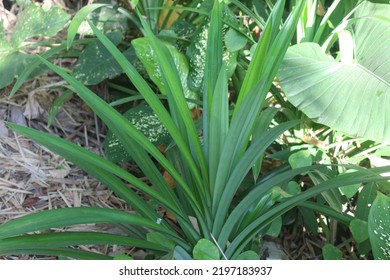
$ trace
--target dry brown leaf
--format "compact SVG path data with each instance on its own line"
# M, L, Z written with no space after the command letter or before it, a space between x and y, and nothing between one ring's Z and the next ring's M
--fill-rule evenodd
M39 200L39 198L37 197L29 197L27 198L26 198L22 204L23 207L29 207L35 205Z
M63 179L64 178L69 174L70 170L66 169L57 169L53 170L48 170L48 172L51 178L59 179Z
M23 112L22 108L17 106L11 105L10 108L10 122L20 125L24 126L28 126L27 125L25 118L23 114Z
M42 107L40 105L36 97L35 98L35 94L29 94L28 97L26 106L24 112L24 116L29 119L37 119L42 115L44 111Z
M3 137L9 137L9 133L8 129L2 120L0 120L0 136Z

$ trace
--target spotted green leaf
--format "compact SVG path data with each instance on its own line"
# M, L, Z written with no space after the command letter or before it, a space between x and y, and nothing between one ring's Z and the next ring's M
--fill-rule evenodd
M98 29L106 33L113 31L121 32L123 35L126 31L128 26L127 17L123 14L119 13L116 9L112 9L111 7L103 6L105 4L91 4L93 5L83 6L86 7L84 15L86 20L82 21L78 27L77 32L86 35L94 35L94 34L87 21L88 20L92 22ZM77 22L80 18L76 20Z
M11 41L14 47L18 47L26 40L35 36L50 36L54 35L62 29L69 19L71 17L64 11L58 7L54 6L46 12L43 8L33 5L29 5L19 13L17 22L12 32Z
M110 53L98 39L96 41L88 45L79 56L79 59L73 73L75 78L87 85L92 85L97 84L107 78L111 78L123 72L122 68L118 64ZM122 39L122 35L120 31L115 31L106 35L116 46L120 43Z
M149 140L151 142L157 146L161 144L168 144L171 140L168 132L152 109L147 105L140 105L125 112L124 117L146 136ZM132 160L131 156L127 153L125 149L115 134L109 129L104 144L104 148L106 155L108 159L114 162L122 162Z
M368 219L368 231L373 253L375 259L390 260L390 197L378 192L376 197L371 208Z
M201 91L205 74L204 70L205 70L204 66L206 62L206 53L208 38L210 27L210 19L206 18L202 24L198 28L195 32L190 45L187 52L187 56L189 60L190 67L190 71L188 81L189 86L192 90L197 91ZM226 68L228 78L232 75L236 67L237 63L237 51L229 51L230 48L237 49L237 46L232 44L230 41L228 49L227 43L224 41L222 42L223 54L222 58ZM222 31L223 37L224 35L226 40L227 33L231 30L228 25L224 25ZM224 12L224 19L228 20L230 25L234 23L230 20L230 15L225 11Z

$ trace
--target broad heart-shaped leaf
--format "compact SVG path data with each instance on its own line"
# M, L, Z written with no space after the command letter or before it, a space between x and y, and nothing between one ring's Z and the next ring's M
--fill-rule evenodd
M46 11L42 8L34 5L29 5L19 13L17 22L12 32L11 39L12 43L15 48L20 46L20 44L26 40L35 36L50 36L54 35L62 29L69 19L71 17L64 11L58 7L53 7Z
M355 13L351 32L353 40L355 57L353 62L339 62L332 58L327 56L317 44L311 43L303 43L290 47L280 68L278 75L280 83L290 102L301 110L309 117L332 128L357 136L376 141L390 143L390 97L390 52L388 48L390 44L390 5L380 4L373 4L366 1Z
M383 259L390 260L390 197L378 192L376 197L371 208L368 219L368 231L373 253L375 259Z

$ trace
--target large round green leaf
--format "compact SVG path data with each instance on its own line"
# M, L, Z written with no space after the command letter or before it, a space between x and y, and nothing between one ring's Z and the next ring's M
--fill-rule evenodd
M351 45L340 45L340 57L349 52L352 59L339 61L325 54L318 44L311 43L303 43L290 47L280 68L278 75L281 84L290 102L301 110L309 117L334 129L340 130L354 136L358 136L381 142L390 143L390 60L390 4L376 4L365 2L355 12L354 19L350 21L349 30L345 30L339 34L340 42L349 37Z

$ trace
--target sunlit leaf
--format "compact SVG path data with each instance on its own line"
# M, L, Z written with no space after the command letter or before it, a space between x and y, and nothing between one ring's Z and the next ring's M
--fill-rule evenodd
M318 122L348 133L353 136L359 136L380 142L390 143L390 131L388 124L390 120L390 114L387 113L390 107L390 73L389 69L390 51L383 51L383 46L390 45L390 5L366 2L357 9L354 15L355 19L349 28L351 31L355 56L352 62L345 61L340 62L324 53L318 44L310 43L303 43L290 47L281 66L278 74L282 87L291 103L300 109L309 117Z

